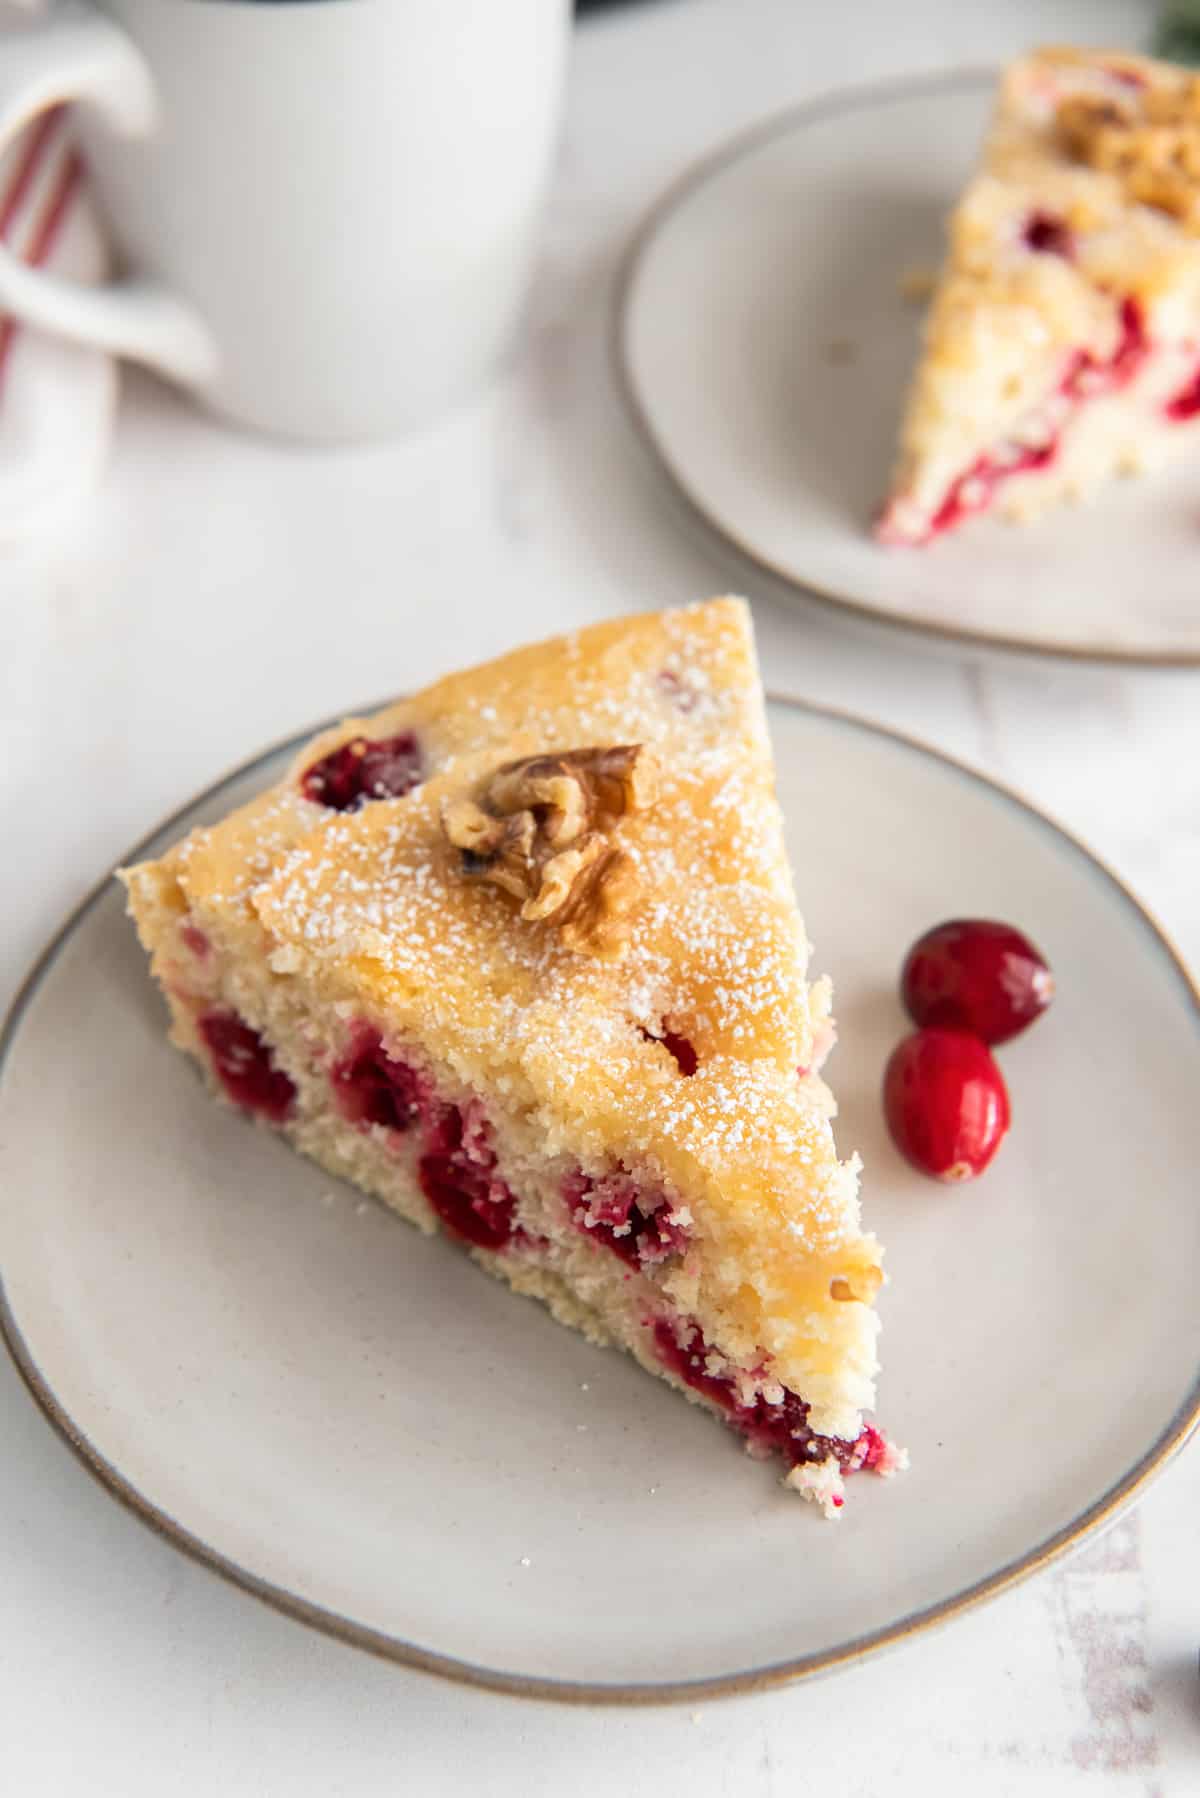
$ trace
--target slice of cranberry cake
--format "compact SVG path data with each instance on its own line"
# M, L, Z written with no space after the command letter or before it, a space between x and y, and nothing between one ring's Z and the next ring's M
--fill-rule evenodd
M988 510L1024 520L1066 498L1086 498L1112 474L1143 471L1200 442L1200 75L1171 65L1121 53L1051 48L1023 58L1006 71L981 168L964 192L950 223L948 253L927 320L923 355L908 402L893 485L877 529L887 543L924 544Z
M214 828L198 830L160 859L125 871L131 910L171 1010L173 1040L198 1060L219 1093L428 1232L441 1228L487 1268L598 1342L613 1342L733 1426L756 1454L782 1456L788 1484L836 1512L845 1471L891 1472L899 1456L861 1415L874 1397L880 1246L859 1228L856 1161L838 1162L819 1063L831 1038L828 982L806 985L807 944L793 898L746 607L726 601L601 625L449 678L369 719L352 719L309 744L280 784Z

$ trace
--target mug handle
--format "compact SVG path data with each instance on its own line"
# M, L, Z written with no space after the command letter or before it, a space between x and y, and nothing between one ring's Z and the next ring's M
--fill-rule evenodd
M127 137L147 135L157 121L156 99L149 69L131 41L101 14L72 2L55 11L39 25L26 27L0 41L0 153L43 111L76 99L92 106L115 133ZM27 324L75 342L134 358L184 383L202 383L216 371L218 350L207 326L194 310L157 283L130 278L93 288L29 267L0 242L0 310Z

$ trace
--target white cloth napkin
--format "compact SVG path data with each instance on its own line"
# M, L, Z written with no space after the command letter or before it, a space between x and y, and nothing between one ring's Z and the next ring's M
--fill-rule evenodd
M69 344L0 315L0 540L42 530L78 502L103 467L110 441L117 385L116 364L107 354ZM0 157L0 238L23 260L69 279L93 283L105 278L109 266L105 242L88 195L84 167L72 137L65 107L42 114Z

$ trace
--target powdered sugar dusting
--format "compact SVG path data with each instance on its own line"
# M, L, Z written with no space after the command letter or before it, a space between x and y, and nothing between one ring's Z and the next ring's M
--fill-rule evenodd
M616 1164L639 1169L668 1191L689 1248L674 1276L681 1301L731 1344L766 1347L838 1434L848 1412L869 1401L875 1324L866 1306L831 1301L830 1278L878 1259L877 1245L859 1234L855 1170L839 1163L827 1117L805 1097L795 1071L812 1059L804 932L795 909L746 614L736 601L601 626L447 681L371 720L352 720L301 753L297 770L357 732L384 738L410 732L420 745L425 782L402 798L373 800L352 813L327 810L298 795L295 770L279 788L212 831L198 832L176 852L180 877L202 917L217 911L254 939L277 980L300 982L320 1007L369 1019L380 1032L417 1039L473 1088L535 1129L547 1152L599 1174ZM552 924L523 923L509 894L467 879L440 826L442 802L468 794L500 763L537 752L621 743L650 744L661 772L656 805L621 819L613 834L635 863L639 896L627 956L614 963L567 951ZM698 1064L687 1078L661 1040L665 1032L686 1040Z

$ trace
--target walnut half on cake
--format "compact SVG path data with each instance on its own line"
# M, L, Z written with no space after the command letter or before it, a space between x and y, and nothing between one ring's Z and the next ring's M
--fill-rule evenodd
M1051 48L1018 60L1006 71L980 169L963 192L950 223L948 249L926 324L923 355L910 391L892 487L876 531L884 542L923 545L988 510L1024 520L1067 498L1085 498L1113 474L1141 472L1200 444L1200 74L1126 53Z
M856 1163L838 1161L817 1064L829 1036L827 983L806 985L807 945L792 893L746 607L727 601L604 624L451 677L369 719L352 719L309 744L280 784L212 829L197 830L160 859L125 871L130 907L171 1011L173 1040L197 1059L217 1091L427 1232L442 1229L487 1268L599 1342L612 1342L739 1430L754 1453L781 1456L789 1485L836 1511L846 1470L892 1471L898 1456L862 1415L874 1398L880 1246L859 1227Z

